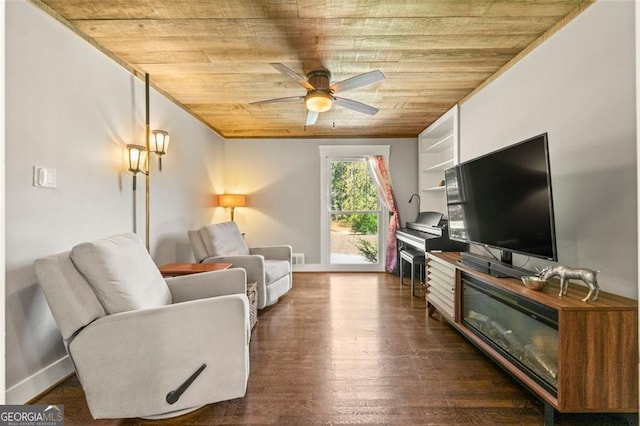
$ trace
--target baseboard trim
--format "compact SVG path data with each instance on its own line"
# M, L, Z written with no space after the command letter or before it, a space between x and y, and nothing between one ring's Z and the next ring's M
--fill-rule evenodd
M385 272L384 266L360 265L332 265L310 264L301 264L299 265L293 265L292 270L294 272Z
M21 405L27 403L50 388L54 386L74 372L74 367L68 355L67 355L11 387L7 389L5 397L6 399L6 404L13 405Z

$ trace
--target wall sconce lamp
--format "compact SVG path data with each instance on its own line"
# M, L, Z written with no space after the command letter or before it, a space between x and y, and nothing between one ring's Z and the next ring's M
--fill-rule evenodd
M235 220L234 219L234 211L236 207L246 207L246 196L237 194L220 194L219 197L219 206L224 207L231 207L231 221Z
M141 173L146 174L145 168L147 155L146 147L139 145L130 144L126 146L128 151L128 162L129 166L128 170L133 174L133 190L136 191L136 174Z
M132 144L127 144L128 156L129 170L133 175L133 190L136 191L136 174L138 173L149 174L149 169L147 161L151 153L158 155L158 163L159 171L162 171L162 156L166 154L167 149L170 137L168 132L163 130L152 130L153 138L150 139L151 145L148 150L145 146Z
M153 136L152 141L151 151L155 153L158 157L158 163L159 171L162 171L162 156L166 154L169 143L170 137L168 132L163 130L153 130L152 132Z

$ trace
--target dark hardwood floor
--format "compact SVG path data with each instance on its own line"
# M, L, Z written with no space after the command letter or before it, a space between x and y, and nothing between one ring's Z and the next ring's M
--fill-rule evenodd
M296 273L294 277L294 288L275 305L259 313L259 320L253 332L251 344L251 373L245 398L209 405L188 415L163 421L147 421L139 419L93 420L86 405L83 392L74 375L30 403L37 404L64 404L65 425L133 425L296 424L355 424L478 425L543 425L543 407L540 402L469 343L444 320L426 317L424 298L411 297L408 286L400 286L398 276L380 273ZM556 415L556 425L627 425L624 417L612 415Z

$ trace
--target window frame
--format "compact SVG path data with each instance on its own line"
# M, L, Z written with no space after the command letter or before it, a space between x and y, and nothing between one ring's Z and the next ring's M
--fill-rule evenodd
M321 160L321 265L325 271L351 271L355 272L366 271L384 272L387 244L387 232L389 213L384 203L378 194L379 210L370 213L379 213L378 232L378 262L374 264L351 264L347 263L341 264L331 264L331 216L335 213L331 209L331 172L330 168L333 161L360 161L374 155L383 155L388 162L390 145L325 145L319 147Z

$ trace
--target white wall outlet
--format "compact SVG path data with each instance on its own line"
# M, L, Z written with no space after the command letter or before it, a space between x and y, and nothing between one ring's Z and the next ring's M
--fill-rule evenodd
M57 173L56 169L52 168L48 168L37 166L33 166L33 187L52 188L56 188L57 182Z

